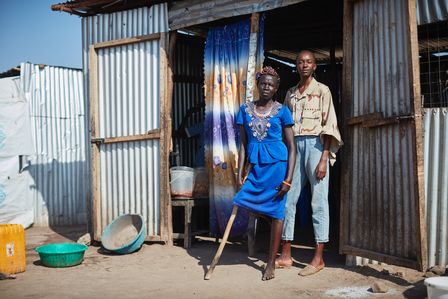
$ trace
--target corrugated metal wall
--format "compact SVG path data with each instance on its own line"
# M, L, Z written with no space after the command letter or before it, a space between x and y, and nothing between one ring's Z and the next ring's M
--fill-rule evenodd
M428 236L428 267L436 265L446 266L448 263L448 166L448 108L424 109L424 158L425 180L425 191L427 218Z
M448 20L448 1L444 0L417 0L417 21L418 25L426 24L441 21Z
M415 161L416 157L413 125L412 121L403 120L399 123L380 126L366 127L361 123L349 126L346 137L350 155L350 177L347 206L349 213L348 245L366 252L375 252L392 257L398 257L412 265L418 258L417 238L418 218L417 208L418 192L415 174ZM407 10L407 1L403 0L369 1L354 1L352 69L353 99L348 118L364 116L371 113L380 112L385 117L413 115L409 63L410 59L407 45L409 40Z
M154 40L98 50L98 103L100 131L98 137L116 137L143 134L150 130L160 128L159 118L160 112L160 81L159 40ZM145 218L148 235L159 235L159 202L160 148L159 141L149 141L118 143L101 146L100 160L101 224L103 228L121 213L139 213ZM84 71L87 94L88 86L89 46L96 43L168 31L166 4L162 4L114 13L84 18L82 22L83 31Z
M86 204L89 187L89 180L88 175L89 161L87 157L86 140L87 136L85 103L83 93L82 71L58 67L46 66L42 69L37 65L22 63L21 68L21 80L22 88L30 105L31 127L37 156L30 157L29 171L34 181L31 191L35 200L35 225L42 226L48 226L77 225L86 223Z
M160 110L159 61L159 41L152 41L131 45L99 50L98 55L99 117L99 138L118 137L143 134L150 130L160 128L159 119ZM119 215L126 213L137 213L142 215L147 222L146 226L150 235L158 235L159 211L159 140L155 141L116 143L101 146L100 158L101 196L101 224L103 228Z
M195 160L199 150L204 151L203 145L200 149L200 139L198 134L190 138L186 134L185 130L203 122L205 110L203 87L204 83L203 64L204 40L201 38L178 34L174 58L173 69L173 81L174 85L173 89L173 119L174 151L179 153L179 164L195 168ZM177 163L175 157L171 162L172 166Z

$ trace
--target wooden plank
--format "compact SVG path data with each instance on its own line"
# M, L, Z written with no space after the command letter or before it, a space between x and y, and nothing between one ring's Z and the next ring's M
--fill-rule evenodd
M167 37L168 33L162 33L160 39L160 108L160 126L161 130L160 149L160 235L167 245L172 245L172 226L171 207L169 187L169 160L169 146L167 133L169 124L168 107L168 94L167 89L168 81L167 76L168 72L167 41Z
M414 120L414 115L407 115L393 116L385 118L381 112L372 113L363 115L350 118L347 119L347 126L359 125L370 128L399 123L399 122L404 121Z
M109 41L97 43L93 45L96 50L105 48L121 46L126 45L154 40L155 40L159 39L161 34L159 33L154 33L152 34L139 36L130 38L120 39Z
M259 19L259 13L252 13L251 18L251 28L249 46L249 51L248 64L246 76L246 101L253 101L254 97L258 97L256 90L256 83L255 68L257 64L256 59L258 44Z
M345 144L340 150L341 168L340 222L340 227L339 238L340 248L339 250L342 255L343 251L343 245L349 244L349 220L350 188L350 176L352 172L351 165L351 154L352 146L349 134L350 132L345 120L351 116L351 106L353 101L352 86L352 53L353 21L353 6L352 2L348 0L344 0L343 7L343 51L344 55L343 60L343 73L342 96L342 106L341 125L342 137Z
M408 27L409 43L407 47L409 54L409 68L410 72L409 77L412 81L410 85L412 89L410 94L413 96L412 108L414 115L414 125L412 132L415 146L414 151L415 151L414 168L414 176L417 181L415 185L417 190L414 193L418 195L416 202L416 209L417 213L416 217L418 222L417 229L418 243L417 250L418 270L426 270L428 264L427 241L427 233L425 211L424 184L423 141L422 107L420 105L420 100L421 96L420 89L420 80L419 57L418 40L416 14L416 0L407 0L408 8L408 13L409 23Z
M360 124L364 122L364 121L377 120L383 118L383 114L380 112L374 112L376 113L371 113L358 116L354 117L351 117L346 119L346 125L349 126Z
M117 137L103 138L98 138L92 137L91 139L91 143L110 144L115 143L130 142L155 139L160 139L161 134L160 133L160 129L156 129L154 130L149 131L145 134L133 135Z
M407 259L400 257L384 254L376 252L358 248L352 246L344 245L341 251L348 255L361 256L366 258L375 260L386 263L415 269L417 267L417 263L415 260Z
M160 237L162 236L152 235L150 236L146 236L145 241L152 242L161 242L165 241Z
M200 235L206 234L210 231L206 230L199 230L195 231L192 231L191 234L192 237ZM184 239L184 233L173 233L173 239Z
M92 144L92 186L92 196L93 194L92 212L93 240L100 240L102 230L100 217L101 209L100 211L101 206L100 180L100 145L96 144ZM99 133L98 100L98 87L97 83L98 77L97 73L98 69L97 56L94 46L90 46L89 53L89 76L90 112L91 134L96 137Z
M172 127L173 129L171 114L172 116L172 107L174 95L173 91L174 87L173 78L173 73L172 65L173 67L175 49L177 38L177 33L175 32L170 33L166 48L168 49L168 55L166 58L167 68L166 105L166 150L165 157L167 166L166 167L166 186L167 190L166 199L167 218L166 220L168 245L171 246L173 245L173 223L172 216L171 195L169 183L169 155L173 150L173 140Z
M190 198L184 197L182 198L172 198L171 205L174 206L179 207L183 207L189 204L193 207L196 206L204 206L208 205L208 198Z
M362 126L368 128L372 128L389 125L397 124L404 121L410 121L414 120L414 116L413 115L409 115L407 116L396 116L385 118L379 119L375 119L367 120L362 123Z

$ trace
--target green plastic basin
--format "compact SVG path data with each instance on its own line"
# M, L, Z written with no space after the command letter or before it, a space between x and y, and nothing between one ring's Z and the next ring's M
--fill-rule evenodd
M56 244L50 244L37 247L35 250L39 254L41 262L44 266L60 268L74 266L82 263L84 257L84 253L88 248L85 244L71 243L58 243Z

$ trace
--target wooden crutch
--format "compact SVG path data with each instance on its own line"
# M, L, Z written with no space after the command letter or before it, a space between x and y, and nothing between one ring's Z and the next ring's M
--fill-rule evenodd
M215 267L217 264L219 260L229 235L238 210L238 206L234 205L233 208L231 215L226 226L226 227L222 240L218 249L207 272L204 279L206 280L210 280Z

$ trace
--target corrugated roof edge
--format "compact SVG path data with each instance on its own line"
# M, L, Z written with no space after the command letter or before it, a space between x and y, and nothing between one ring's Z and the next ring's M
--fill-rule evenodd
M51 5L51 9L54 11L60 11L65 12L83 17L91 16L99 14L111 13L113 12L127 10L141 7L150 6L161 3L172 2L168 0L136 0L132 1L122 0L76 0L74 1L69 1L64 3L60 3Z
M14 67L5 71L0 73L0 78L10 77L13 76L20 75L20 71L21 71L20 65L16 66L18 67ZM35 64L33 65L38 65L40 69L43 69L45 67L52 67L64 69L73 70L82 71L82 68L77 68L62 66L51 65L43 64ZM29 63L31 62L27 62L25 63Z

